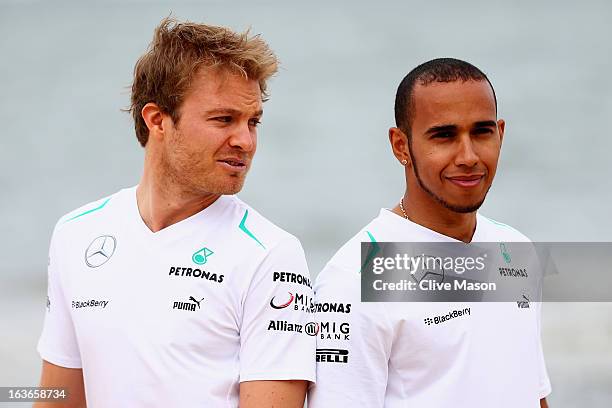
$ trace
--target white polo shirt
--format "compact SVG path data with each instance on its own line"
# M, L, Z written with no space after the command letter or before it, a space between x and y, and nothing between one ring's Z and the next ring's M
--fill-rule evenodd
M234 196L223 196L201 212L155 233L151 232L141 219L136 202L136 190L135 186L83 207L61 218L54 231L50 247L49 266L48 308L38 350L43 359L63 367L82 368L88 407L238 407L239 382L257 380L315 380L315 338L309 324L313 314L298 304L312 301L312 290L304 254L298 239L277 227Z
M549 394L551 389L544 362L540 338L540 302L472 302L460 303L438 302L396 302L360 303L361 242L459 242L403 218L383 208L379 215L339 250L317 277L315 291L319 329L317 341L317 384L309 389L309 408L349 407L490 408L539 408L539 400ZM511 228L478 215L473 242L530 242L525 236Z

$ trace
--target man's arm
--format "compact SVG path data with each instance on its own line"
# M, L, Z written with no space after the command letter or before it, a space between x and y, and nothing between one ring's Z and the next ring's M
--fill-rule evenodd
M548 404L547 403L546 398L542 398L540 401L540 407L543 408L548 408Z
M240 383L240 402L239 406L242 408L263 408L272 407L295 408L302 408L304 404L307 386L307 382L300 380L291 380L287 381L248 381Z
M337 305L336 311L321 312L316 314L321 333L317 340L317 383L308 390L308 408L348 407L379 408L384 406L388 375L388 363L393 343L393 330L382 303L361 303L360 298L360 279L357 272L343 269L332 264L328 264L318 277L315 285L316 303L323 305Z
M42 372L41 376L40 387L59 388L66 389L67 395L67 399L60 403L36 403L32 406L35 408L77 408L86 407L85 395L82 369L67 368L55 365L43 360Z
M43 360L40 387L63 388L67 389L68 397L65 402L57 403L38 403L33 406L37 408L50 407L86 407L85 395L79 348L75 333L74 326L61 283L59 261L57 251L57 224L51 239L49 255L47 305L42 333L37 348Z
M315 333L311 331L315 319L311 309L314 297L310 284L309 274L304 254L299 241L293 237L288 237L271 248L256 270L245 293L241 308L240 335L240 407L303 407L308 381L315 382L315 358L316 340Z

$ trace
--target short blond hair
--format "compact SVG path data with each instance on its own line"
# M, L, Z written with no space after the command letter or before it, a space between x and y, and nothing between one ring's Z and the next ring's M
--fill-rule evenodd
M180 22L173 18L164 18L155 30L153 39L146 53L140 57L135 66L131 94L131 104L128 110L133 115L136 135L143 148L148 141L149 131L141 114L143 107L150 102L155 103L176 122L180 121L179 110L194 76L200 67L220 68L240 74L249 79L259 81L263 100L267 98L267 80L278 71L278 59L267 44L257 35L251 36L248 30L241 33L234 32L228 28L189 22Z

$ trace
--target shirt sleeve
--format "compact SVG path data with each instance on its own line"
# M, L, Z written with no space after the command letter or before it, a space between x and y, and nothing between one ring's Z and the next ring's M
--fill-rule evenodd
M243 302L240 335L240 381L269 380L305 380L314 382L316 368L314 358L316 343L312 310L314 301L310 277L303 250L298 240L294 236L282 241L268 253L255 272Z
M71 314L64 295L64 289L62 285L60 260L57 251L57 225L52 237L49 251L48 278L47 306L42 333L38 343L37 349L42 359L59 366L70 368L82 368L79 348L77 342Z
M550 381L548 376L543 350L541 338L541 309L542 305L541 301L536 303L537 313L537 329L538 337L537 341L538 349L539 370L538 374L539 382L539 387L540 399L547 397L551 393L552 389Z
M360 298L360 276L358 272L345 270L328 264L319 276L315 285L316 315L319 326L319 335L317 339L317 383L309 389L308 408L349 407L362 407L375 408L384 406L385 393L387 385L389 360L393 336L392 326L381 303L361 303Z

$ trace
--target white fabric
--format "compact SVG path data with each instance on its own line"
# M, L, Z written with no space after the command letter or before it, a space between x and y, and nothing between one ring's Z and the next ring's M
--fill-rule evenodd
M38 349L43 359L60 366L83 369L88 407L238 407L239 382L255 380L315 380L315 337L302 330L282 331L285 325L275 323L286 321L295 328L304 327L312 317L309 312L291 305L278 309L271 308L271 301L300 294L303 300L313 296L303 249L296 238L275 226L234 196L223 196L201 212L153 234L143 222L138 212L134 188L122 190L109 198L85 206L60 219L54 231L50 248L49 283L49 305ZM105 255L89 247L96 243L105 245Z
M529 308L519 308L516 302L451 303L435 302L394 302L360 303L360 244L374 239L378 242L451 242L455 240L404 219L384 208L377 217L341 248L320 273L315 284L315 294L318 310L328 303L344 304L344 312L317 312L321 332L317 340L317 384L310 388L308 408L361 407L475 408L479 407L514 408L540 407L539 400L547 395L551 389L544 362L540 338L540 304L532 301ZM473 242L528 242L528 238L511 228L478 215ZM438 324L426 325L425 318L447 314L455 310L463 311L467 308L470 312ZM327 323L344 324L345 331L349 331L349 338L330 336L322 326ZM344 353L344 359L329 357L330 349L332 353ZM345 312L350 303L350 313Z

